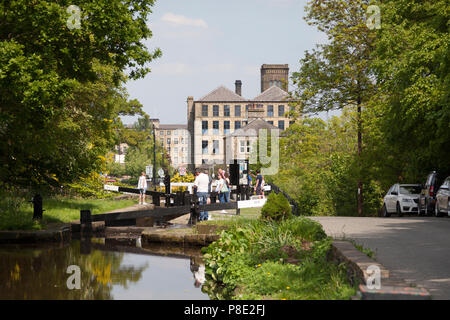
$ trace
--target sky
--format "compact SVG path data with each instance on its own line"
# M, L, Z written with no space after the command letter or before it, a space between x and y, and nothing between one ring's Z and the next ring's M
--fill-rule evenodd
M288 64L291 73L299 70L300 65L299 60L303 57L306 50L311 50L317 44L326 42L326 36L307 24L303 18L305 14L304 8L308 0L157 0L148 21L153 37L144 42L150 51L160 47L163 56L150 63L151 72L145 78L128 82L126 86L131 99L137 98L143 105L143 110L153 118L158 118L162 124L187 124L186 100L188 96L193 96L196 101L222 84L233 91L235 80L242 80L242 95L246 98L252 99L260 93L260 68L262 64ZM123 123L135 122L136 117L123 117Z

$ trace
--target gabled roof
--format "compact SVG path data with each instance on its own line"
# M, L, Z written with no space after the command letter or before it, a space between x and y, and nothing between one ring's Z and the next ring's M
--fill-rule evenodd
M209 93L197 101L204 102L236 102L247 101L247 99L246 99L229 89L224 86L219 86L219 87Z
M257 118L248 123L247 125L241 128L236 130L232 133L227 136L258 136L258 133L260 129L276 130L281 131L280 129L264 120L265 119Z
M253 99L253 101L286 101L289 96L287 92L280 88L276 86L272 86Z

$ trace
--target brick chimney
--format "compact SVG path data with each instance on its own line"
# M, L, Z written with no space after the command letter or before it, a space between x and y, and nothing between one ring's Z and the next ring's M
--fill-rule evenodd
M236 80L235 83L235 93L239 95L240 96L242 96L242 84L241 80Z

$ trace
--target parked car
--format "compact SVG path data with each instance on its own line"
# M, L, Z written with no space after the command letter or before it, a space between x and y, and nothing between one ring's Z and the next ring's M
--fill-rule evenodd
M427 215L431 215L435 212L436 194L437 190L440 185L440 179L439 175L436 171L432 171L427 177L425 183L421 186L422 188L421 192L419 196L419 202L418 211L419 215L424 213Z
M438 192L436 194L435 215L435 216L439 217L444 215L446 213L449 217L450 215L450 176L445 179L443 183L439 188Z
M418 199L421 188L420 184L394 184L389 190L385 196L383 200L383 206L382 211L384 217L389 217L392 213L396 213L398 216L402 216L405 213L418 213Z

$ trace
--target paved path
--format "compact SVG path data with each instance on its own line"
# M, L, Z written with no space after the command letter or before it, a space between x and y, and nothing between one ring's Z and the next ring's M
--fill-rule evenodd
M371 249L375 252L376 259L396 276L424 287L428 290L434 299L450 299L450 218L418 217L365 218L353 217L313 217L313 219L320 222L328 235L334 238L348 238L353 239L359 244Z

